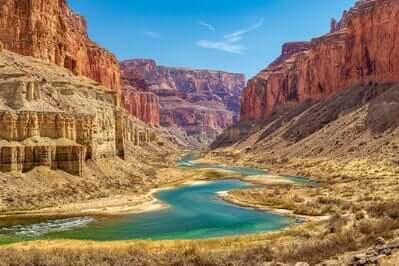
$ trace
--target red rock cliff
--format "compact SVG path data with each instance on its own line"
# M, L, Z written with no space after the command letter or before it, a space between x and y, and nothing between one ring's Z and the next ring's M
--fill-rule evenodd
M66 68L78 74L88 77L113 90L119 91L121 89L120 80L119 63L113 55L90 40L87 34L86 23L84 18L72 12L67 5L66 0L0 0L0 39L4 44L6 49L10 50L23 55L27 55L42 59Z
M132 114L137 117L141 120L153 126L159 126L160 122L160 104L158 96L153 93L149 91L149 87L146 81L140 77L139 73L133 69L129 68L123 68L122 73L123 78L122 83L123 91L122 102L125 108Z
M315 39L308 43L289 43L284 46L282 56L255 77L249 81L247 86L242 95L241 106L241 121L263 119L282 108L287 108L309 99L318 101L326 98L340 90L358 84L366 84L372 81L399 81L399 38L399 0L363 0L358 2L349 12L345 12L341 22L331 22L331 33Z
M242 89L245 85L245 77L241 74L233 74L219 71L199 70L180 68L170 68L161 66L157 66L155 61L138 59L125 61L121 63L122 75L124 81L128 81L130 77L140 76L148 85L148 90L156 94L160 99L161 109L160 122L162 126L171 127L178 127L184 129L189 135L202 136L206 138L212 139L225 128L233 124L234 120L238 120L239 106L239 99ZM129 82L136 83L136 79Z

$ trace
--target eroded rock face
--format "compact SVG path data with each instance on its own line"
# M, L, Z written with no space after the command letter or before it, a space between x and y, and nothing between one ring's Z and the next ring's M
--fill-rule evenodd
M340 22L332 21L331 26L331 33L314 39L309 43L291 43L284 46L282 56L255 77L249 81L247 86L242 95L241 114L241 121L264 119L280 109L293 107L307 100L320 101L345 88L360 84L365 85L373 81L382 82L399 80L399 65L395 63L399 58L399 43L396 37L399 33L399 2L395 0L363 0L358 2L350 11L346 12Z
M127 89L129 90L124 89L122 101L124 106L127 111L141 120L153 126L159 126L160 120L160 106L159 99L154 93L148 92L144 92L132 89Z
M178 127L184 129L189 135L198 137L206 142L220 133L225 128L231 125L238 120L240 92L245 85L245 77L241 74L235 74L217 71L198 70L179 68L170 68L157 65L155 61L151 60L146 60L138 59L121 62L122 77L124 83L136 88L136 91L152 92L158 96L160 100L160 125L167 127ZM141 86L145 82L145 87ZM128 108L132 104L127 104Z
M83 175L85 160L96 160L102 158L125 157L127 146L141 145L157 140L156 133L149 127L129 114L121 107L119 94L108 90L104 87L96 85L93 81L83 77L79 77L64 69L51 64L46 64L41 61L9 52L3 51L0 56L0 171L28 171L38 166L42 166L63 170L74 175Z
M72 12L67 5L66 0L0 0L0 39L4 44L5 48L20 54L39 58L66 68L76 74L86 76L115 91L120 91L121 87L120 82L120 78L119 63L113 55L90 40L87 33L86 22L84 18Z
M141 120L153 126L159 126L160 122L160 104L159 99L157 95L149 91L149 87L147 83L140 75L135 69L129 68L122 68L122 75L123 79L122 81L123 87L122 102L124 107L132 114Z

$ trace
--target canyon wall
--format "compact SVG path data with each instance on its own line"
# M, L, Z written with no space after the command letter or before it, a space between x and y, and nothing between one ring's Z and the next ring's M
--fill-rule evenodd
M159 97L160 105L160 124L165 127L176 128L182 128L189 136L194 136L204 142L214 139L225 128L231 125L238 120L239 108L240 103L239 100L241 91L245 84L245 77L241 74L235 74L218 71L199 70L180 68L174 68L159 66L152 60L137 59L121 62L122 79L125 87L135 87L135 91L155 94ZM127 97L125 105L130 110L132 105L127 102L132 97ZM132 89L124 89L129 93Z
M293 107L308 100L315 101L320 101L345 88L357 85L365 85L371 82L399 81L399 65L395 63L399 58L399 42L396 38L399 34L399 2L395 0L361 0L356 3L354 7L344 13L343 18L338 22L333 20L331 24L331 32L321 37L313 39L309 42L292 42L284 45L282 55L266 69L260 72L257 76L250 80L242 95L241 106L241 121L265 119L279 110Z
M77 76L63 68L29 57L23 56L4 50L0 52L0 171L6 172L13 171L28 171L38 166L43 166L63 170L74 175L83 175L85 161L116 157L125 158L127 146L136 146L155 141L157 137L155 131L142 122L133 117L121 107L119 93L108 90L104 87L93 84L93 80Z
M71 11L67 5L66 0L0 0L0 41L2 41L6 49L13 51L20 54L35 57L68 69L77 75L82 75L92 79L112 90L117 91L121 91L119 64L115 56L92 41L88 37L85 19Z
M159 97L155 94L149 91L149 87L147 83L135 69L129 68L121 68L122 76L122 88L123 86L122 101L123 105L128 112L132 114L141 120L153 126L159 126L160 122L160 106Z
M144 92L136 90L133 88L128 89L124 88L122 99L123 105L127 111L141 120L153 126L159 126L160 122L160 106L159 99L154 93L148 92Z

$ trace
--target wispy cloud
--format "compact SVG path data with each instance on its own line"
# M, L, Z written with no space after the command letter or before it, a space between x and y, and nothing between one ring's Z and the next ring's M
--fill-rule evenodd
M161 35L159 33L151 31L145 31L144 34L149 37L152 38L157 39L161 38Z
M215 49L220 50L226 52L240 54L247 49L246 47L240 43L243 39L244 35L245 35L257 29L263 25L265 19L260 19L258 22L246 28L239 29L231 33L227 34L223 36L222 40L217 41L207 40L201 40L197 42L197 46L207 49Z
M217 32L216 31L215 25L214 27L213 25L203 21L199 21L198 23L202 26L213 32Z
M246 28L242 29L240 29L232 33L225 35L225 39L229 39L242 38L242 36L257 29L263 25L264 21L264 19L260 19L257 23L250 26Z
M231 43L229 40L215 41L203 40L201 40L197 42L197 46L207 49L214 49L224 51L226 52L239 54L243 52L245 49L244 45Z

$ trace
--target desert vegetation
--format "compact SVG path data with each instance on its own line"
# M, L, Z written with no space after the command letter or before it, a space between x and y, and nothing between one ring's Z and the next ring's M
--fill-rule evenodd
M45 241L17 244L0 248L1 265L261 265L266 262L278 262L292 264L301 261L313 264L332 258L338 263L343 263L351 260L353 252L379 243L381 237L387 240L393 239L398 236L399 222L390 211L392 205L370 207L370 215L364 215L361 211L352 216L336 214L326 221L316 222L294 227L282 232L218 239L213 239L198 241L169 241L153 242L149 241L109 242L104 243L61 240L57 241Z

